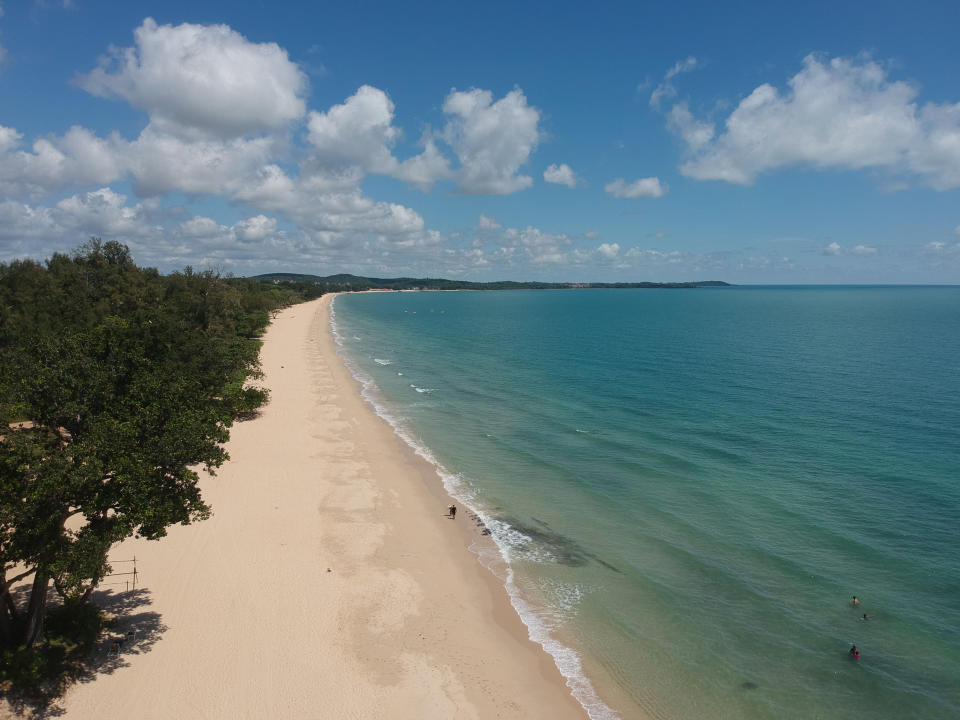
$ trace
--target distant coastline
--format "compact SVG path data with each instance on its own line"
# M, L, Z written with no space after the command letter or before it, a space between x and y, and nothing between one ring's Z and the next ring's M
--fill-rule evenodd
M390 290L492 290L549 289L690 289L706 287L732 287L730 283L722 281L675 282L659 283L650 282L584 283L522 282L512 281L474 282L435 278L379 278L342 274L324 276L296 273L268 273L254 276L250 279L271 283L306 284L325 288L325 292L337 291Z

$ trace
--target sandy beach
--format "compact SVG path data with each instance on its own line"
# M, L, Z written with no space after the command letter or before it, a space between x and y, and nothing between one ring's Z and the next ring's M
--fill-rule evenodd
M117 633L136 632L116 657L102 647L98 670L89 681L74 685L59 702L67 718L134 716L141 718L586 718L549 656L530 640L500 584L466 547L479 536L468 517L445 518L448 499L433 468L414 454L368 406L336 352L327 321L330 296L280 312L266 334L261 360L272 398L258 418L234 425L228 447L231 458L214 477L202 477L203 494L215 513L209 521L173 529L161 542L128 541L111 552L115 561L136 557L138 589L127 592L124 585L104 586L99 600L119 615Z

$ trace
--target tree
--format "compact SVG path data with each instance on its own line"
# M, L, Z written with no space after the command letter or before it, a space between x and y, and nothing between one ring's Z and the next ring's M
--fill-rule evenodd
M50 583L66 600L83 601L110 570L106 555L113 544L127 537L161 538L169 526L208 518L211 510L202 500L194 467L201 465L211 472L228 458L223 446L234 418L265 401L265 391L245 386L249 378L258 376L258 342L250 337L264 329L266 312L253 320L246 308L263 309L247 296L259 287L232 284L211 273L186 272L167 277L135 267L125 246L93 240L71 257L56 255L43 267L30 261L0 266L0 363L0 644L7 647L28 646L42 640L44 610ZM32 588L25 606L18 606L10 592L12 584L32 577Z

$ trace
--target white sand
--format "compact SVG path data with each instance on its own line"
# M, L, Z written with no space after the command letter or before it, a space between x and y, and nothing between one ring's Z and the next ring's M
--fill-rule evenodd
M543 718L585 718L549 657L529 640L503 589L467 549L469 519L445 520L446 498L433 468L413 454L367 406L337 354L328 329L328 297L281 312L267 332L261 359L271 397L260 418L234 425L228 447L231 458L214 477L202 477L203 496L214 508L212 520L174 529L160 542L130 541L112 551L112 559L137 558L141 594L125 593L113 585L113 600L127 602L117 629L139 628L139 635L116 657L109 657L91 682L74 685L60 702L68 718Z

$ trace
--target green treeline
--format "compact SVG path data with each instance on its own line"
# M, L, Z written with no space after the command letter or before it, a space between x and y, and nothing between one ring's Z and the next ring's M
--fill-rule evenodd
M728 283L720 281L678 282L658 283L650 282L580 283L496 281L482 282L429 278L374 278L343 274L328 276L320 276L290 273L270 273L252 278L263 282L289 286L309 297L313 292L317 295L327 292L362 291L373 289L406 290L498 290L543 289L582 289L586 288L603 289L689 289L701 287L727 287Z
M197 466L212 470L228 459L223 447L233 420L255 411L266 399L266 392L248 383L259 376L259 339L274 310L305 298L295 289L190 270L167 275L135 266L125 245L93 239L71 256L57 254L43 264L27 260L0 265L0 564L0 673L27 649L43 644L46 597L55 590L69 604L83 605L94 587L111 571L107 557L111 546L127 537L161 538L169 526L205 519L210 513L199 492ZM13 582L32 582L30 593L10 593Z

